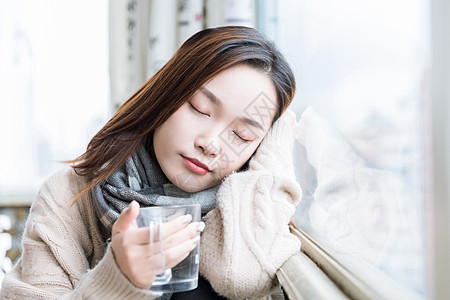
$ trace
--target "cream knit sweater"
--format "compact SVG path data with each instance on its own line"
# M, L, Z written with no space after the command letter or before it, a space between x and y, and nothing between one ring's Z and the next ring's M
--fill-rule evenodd
M206 277L217 292L231 299L256 299L270 293L275 284L275 272L288 258L300 250L300 241L288 231L288 223L301 196L300 188L295 179L291 154L294 140L287 121L279 120L274 125L260 146L250 164L249 171L229 175L222 184L218 192L217 207L206 215L206 226L201 239L200 272ZM77 176L71 168L67 167L51 177L44 183L34 201L26 225L23 241L23 255L14 268L4 279L0 299L154 299L160 295L136 287L123 275L116 263L111 248L104 242L107 238L96 215L91 194L86 195L71 207L71 200L86 184L84 178Z

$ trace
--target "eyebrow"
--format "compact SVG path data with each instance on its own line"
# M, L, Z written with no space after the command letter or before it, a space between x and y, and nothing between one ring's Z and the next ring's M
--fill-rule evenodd
M201 87L200 90L211 102L219 106L222 106L223 102L211 92L211 91L204 87ZM258 122L249 118L245 117L238 117L238 121L239 120L242 122L257 128L263 131L264 131L264 129L262 125Z
M221 106L223 103L220 99L216 97L213 93L206 88L205 87L201 87L200 90L210 101L217 105Z

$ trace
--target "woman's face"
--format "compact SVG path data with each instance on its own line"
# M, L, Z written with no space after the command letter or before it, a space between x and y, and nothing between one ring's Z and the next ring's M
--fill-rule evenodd
M237 65L220 73L202 87L184 104L159 127L155 130L153 142L157 160L163 171L170 181L181 189L188 192L194 192L206 189L220 184L223 178L232 172L241 168L254 152L269 129L277 108L275 87L272 81L268 76L253 68L245 65Z

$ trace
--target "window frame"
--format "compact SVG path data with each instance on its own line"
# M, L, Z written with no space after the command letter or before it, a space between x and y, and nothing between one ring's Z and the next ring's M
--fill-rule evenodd
M450 121L448 117L450 113L450 37L450 2L445 0L431 0L432 55L431 86L431 110L427 124L431 127L431 140L427 141L426 146L430 156L426 164L432 168L427 177L428 196L427 203L427 230L429 251L428 255L429 277L429 293L431 299L446 299L450 293L450 286L447 281L450 276L450 194L449 186L450 178L450 161L448 157L450 150Z

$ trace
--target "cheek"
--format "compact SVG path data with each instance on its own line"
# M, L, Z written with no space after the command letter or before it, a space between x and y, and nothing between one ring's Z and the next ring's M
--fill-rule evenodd
M250 158L252 156L256 149L259 144L254 145L250 146L240 153L237 153L230 150L226 151L225 155L224 156L222 168L225 172L225 176L231 173L231 172L239 170Z
M175 149L180 138L179 135L179 128L178 123L175 119L171 117L159 127L155 130L153 139L155 152L157 158L161 158L165 157L171 153L171 150Z
M157 160L161 167L161 164L165 159L165 154L167 153L167 149L171 147L168 143L167 145L167 139L163 139L164 133L164 127L160 127L155 130L153 138L153 146L154 150Z
M245 152L242 156L242 160L239 162L241 163L240 166L241 167L250 159L255 152L259 144L258 144L255 146L249 147L248 151Z
M185 109L182 105L182 107L169 117L160 127L155 130L155 135L158 134L158 138L163 144L169 142L166 140L173 140L173 139L177 140L186 134L182 131L186 131L191 122L190 121L185 111Z

